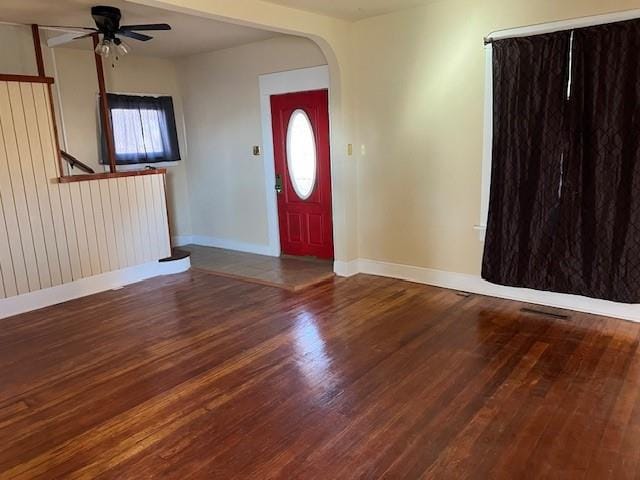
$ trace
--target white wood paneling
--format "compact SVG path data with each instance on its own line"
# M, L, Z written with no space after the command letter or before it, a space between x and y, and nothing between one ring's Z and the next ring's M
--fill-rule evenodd
M82 279L92 275L89 248L88 234L85 222L84 211L81 194L80 183L71 183L69 186L70 197L68 206L63 206L63 208L71 208L73 215L73 219L76 231L80 265Z
M61 209L66 235L68 250L70 257L70 264L72 275L72 280L77 280L83 278L82 270L80 260L80 251L78 239L78 230L75 223L72 204L71 189L69 184L62 184L58 186L61 199Z
M124 248L127 258L126 266L135 265L139 256L136 251L136 246L133 233L133 225L130 207L130 201L127 182L125 178L124 181L117 182L118 192L120 203L120 208L122 215L122 221L124 236Z
M29 142L25 104L25 100L31 96L31 86L13 82L9 82L8 86L10 105L12 112L14 130L20 163L16 167L16 171L20 170L22 177L22 183L26 202L27 214L25 224L30 231L33 244L34 259L37 278L34 283L40 285L40 288L47 288L51 286L42 221L38 202L36 184L31 150Z
M149 224L148 225L148 230L149 236L152 240L150 246L150 253L153 259L163 257L162 252L160 252L158 242L153 241L157 236L159 218L158 220L157 215L149 214L148 217ZM153 177L146 176L148 177L144 177L144 190L145 206L146 212L154 212L153 187Z
M96 236L100 272L108 271L111 269L109 257L110 252L108 247L106 234L100 186L99 180L94 182L89 182L94 221Z
M98 182L105 232L105 237L106 245L103 247L108 250L109 270L116 270L120 268L118 246L116 241L114 219L109 187L110 183L108 180L99 180Z
M17 295L15 277L10 252L8 235L5 222L3 220L0 224L0 285L1 287L0 292L1 298ZM0 192L0 213L5 209L2 201L2 192Z
M21 163L22 159L19 154L11 104L8 82L1 82L0 87L0 105L2 129L6 153L6 160L8 172L9 188L12 193L14 202L15 224L11 226L12 250L14 254L22 257L19 261L20 269L17 273L19 285L19 294L40 289L39 277L35 257L35 248L29 218L25 189L22 174ZM21 269L24 265L24 273ZM22 255L18 254L19 249Z
M17 221L15 215L15 209L12 190L10 186L8 175L7 159L3 136L0 133L0 214L3 217L0 223L0 268L2 273L3 291L4 296L14 296L18 294L18 286L14 269L13 262L23 265L21 251L14 257L12 254L12 248L20 247L19 241L15 241L15 232ZM11 232L11 239L9 234Z
M141 227L141 222L137 200L136 189L136 179L132 177L125 178L129 201L129 209L131 217L131 227L134 249L136 254L135 259L135 264L139 264L144 263L144 246L142 242Z
M0 85L0 299L13 297L150 262L170 255L164 179L161 174L114 178L70 183L58 183L59 168L49 88L44 84L2 81Z
M136 185L136 193L138 205L140 221L140 230L142 242L144 247L143 249L145 262L149 261L153 258L152 251L152 239L149 233L149 220L146 206L145 189L145 183L143 178L143 181Z
M171 255L170 239L167 203L165 176L155 176L154 179L158 186L160 200L160 204L156 208L160 210L159 214L161 217L161 221L159 225L159 237L161 240L160 245L162 245L164 250L163 257L167 257Z
M91 268L92 275L96 275L103 272L101 270L100 253L98 245L97 231L95 221L94 210L91 192L91 184L96 182L79 182L82 206L81 205L85 223L85 227L87 234L88 251L89 255L89 261Z
M59 185L52 180L58 177L58 167L53 118L53 114L50 109L48 88L44 85L37 85L34 89L34 95L37 117L38 130L42 148L45 179L49 196L55 235L55 242L60 264L62 283L68 283L73 281L70 252L70 247L65 228L65 223L62 212L61 189ZM46 111L46 115L40 113Z
M114 182L112 181L108 183L110 195L110 200L112 207L112 211L114 227L119 264L119 268L125 268L129 263L129 256L131 252L127 245L127 243L124 231L125 225L119 190L119 184L123 182Z
M35 115L31 85L27 84L17 84L13 83L8 85L13 118L13 124L16 135L19 155L21 159L20 166L29 215L28 218L34 244L36 265L41 288L48 288L52 286L51 277L49 269L44 228L40 207L34 164L34 157L39 148L39 139L33 139L38 129L31 129L31 134L27 126L35 121Z
M46 174L44 156L44 151L38 124L38 117L36 108L35 91L44 89L44 84L21 84L22 100L25 112L26 125L31 126L27 130L33 169L35 187L43 235L43 240L49 274L48 282L51 287L62 283L61 267L55 239L56 237Z

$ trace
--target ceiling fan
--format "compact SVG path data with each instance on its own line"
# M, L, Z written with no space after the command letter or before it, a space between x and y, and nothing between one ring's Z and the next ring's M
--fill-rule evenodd
M43 28L62 30L75 30L69 33L49 39L46 44L50 47L55 47L79 39L89 37L96 34L103 35L94 51L106 59L113 53L122 56L130 52L130 48L120 37L125 37L141 41L150 41L153 37L137 32L146 31L171 30L171 25L164 24L120 25L121 15L120 9L108 6L93 6L90 11L97 27L43 26Z

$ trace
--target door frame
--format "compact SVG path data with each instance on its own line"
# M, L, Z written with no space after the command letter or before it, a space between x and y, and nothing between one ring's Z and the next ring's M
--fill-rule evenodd
M325 89L329 90L329 109L331 101L330 78L328 65L319 66L261 75L259 77L263 154L263 165L265 177L265 194L268 230L268 254L278 258L281 254L278 213L277 197L274 186L275 178L275 165L271 109L270 96L275 95ZM331 188L332 194L332 217L335 212L334 183L333 175L334 169L332 168ZM333 230L333 240L335 249L335 224ZM329 111L329 120L331 123L331 112ZM333 168L333 156L330 161ZM329 130L331 136L331 125Z

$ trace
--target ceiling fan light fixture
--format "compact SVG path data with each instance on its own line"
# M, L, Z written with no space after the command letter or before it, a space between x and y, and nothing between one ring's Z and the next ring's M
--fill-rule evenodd
M154 37L140 32L149 31L164 31L171 30L171 26L165 23L151 24L120 25L122 15L119 8L107 6L93 6L91 10L91 15L95 23L95 27L88 27L48 26L52 29L73 30L68 34L48 39L47 43L49 47L55 47L77 39L100 35L101 39L95 49L95 53L104 58L108 58L112 55L123 56L130 52L130 46L123 43L120 37L126 37L137 41L146 42Z
M115 45L115 49L116 53L120 56L124 56L130 52L130 46L120 39L117 39L114 41Z
M104 58L108 58L111 53L113 49L113 45L111 41L107 39L103 39L103 40L99 42L95 49L95 53L99 55Z

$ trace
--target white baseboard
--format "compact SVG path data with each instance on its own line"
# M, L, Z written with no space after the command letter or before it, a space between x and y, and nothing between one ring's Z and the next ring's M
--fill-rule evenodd
M474 275L465 274L364 259L348 261L334 261L334 271L338 276L348 277L361 273L393 278L450 289L518 301L640 322L640 304L624 304L579 296L494 285ZM0 300L0 319L26 312L145 280L153 277L184 272L190 268L189 257L178 261L162 263L152 262L79 280L66 284L18 296ZM241 250L236 242L212 242L206 237L194 237L192 243L208 246L212 246L267 255L268 247Z
M335 260L334 263L334 273L339 276L344 277L350 277L360 273L359 264L360 260L347 261L349 262Z
M188 245L193 243L193 236L189 235L180 235L176 236L172 236L172 246L174 247L178 247Z
M57 286L21 295L0 300L0 319L61 303L78 298L142 281L154 277L179 273L189 270L191 259L187 258L171 262L152 262L94 276Z
M186 236L177 236L173 237L173 246L179 247L190 244L224 249L270 256L279 256L280 252L273 252L269 245L251 244L227 239L223 239L212 237L196 235Z
M640 304L625 304L579 296L519 288L507 287L491 284L478 276L378 261L363 259L352 262L348 262L345 271L352 275L354 271L361 273L394 278L440 287L461 291L518 301L564 309L640 322Z

